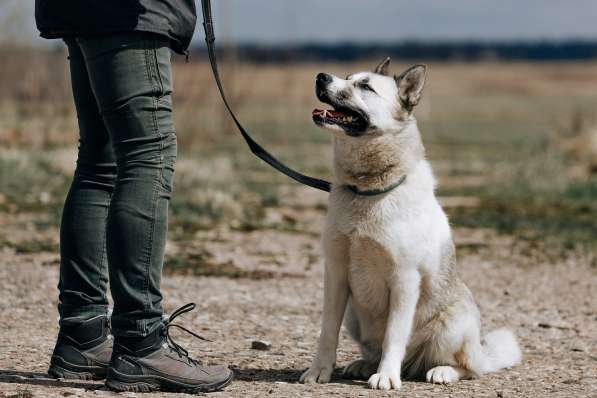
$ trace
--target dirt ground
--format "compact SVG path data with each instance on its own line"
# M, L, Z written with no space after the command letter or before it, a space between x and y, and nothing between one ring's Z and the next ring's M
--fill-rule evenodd
M318 334L322 294L322 265L317 234L323 218L323 210L306 217L311 231L299 233L264 230L250 232L212 231L200 234L187 244L169 244L169 253L185 252L200 243L215 264L231 264L248 272L235 277L195 276L167 272L163 279L164 305L168 312L188 302L197 302L198 309L180 321L214 342L208 343L179 336L196 356L209 362L229 364L236 371L236 380L222 392L209 394L214 397L360 397L367 396L462 397L597 397L597 323L596 270L582 254L549 259L539 246L487 230L455 229L460 273L473 292L481 309L484 330L505 326L513 329L520 340L524 353L524 362L519 366L475 380L463 381L451 386L432 385L424 382L406 381L399 392L378 392L367 389L366 383L346 381L336 377L328 385L302 385L297 382L300 374L310 363ZM102 382L84 382L49 379L45 373L57 331L57 300L58 256L52 252L25 254L4 247L0 272L0 397L92 396L167 397L175 394L116 394L105 389ZM338 355L338 368L357 358L357 349L343 330ZM251 350L252 340L266 340L272 343L270 351ZM9 219L0 230L4 236L27 235L26 231L11 231ZM277 216L292 217L292 213Z

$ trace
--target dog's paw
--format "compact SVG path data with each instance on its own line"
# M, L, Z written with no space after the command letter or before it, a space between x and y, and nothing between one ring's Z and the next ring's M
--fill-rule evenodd
M447 384L457 382L459 379L459 373L454 367L450 366L438 366L429 370L426 375L426 379L428 382L440 384Z
M393 389L397 390L401 388L401 383L400 376L399 372L381 372L373 374L369 379L368 382L369 387L373 389L388 390Z
M308 384L317 383L327 383L330 381L332 373L334 369L333 365L331 366L326 366L312 365L309 369L302 374L300 378L300 382Z
M342 377L346 379L359 380L368 380L370 376L377 372L378 365L378 361L374 361L362 359L354 361L345 367L343 371Z

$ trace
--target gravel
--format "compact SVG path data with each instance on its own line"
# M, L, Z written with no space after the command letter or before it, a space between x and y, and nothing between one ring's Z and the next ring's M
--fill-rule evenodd
M263 253L263 267L280 270L280 276L264 279L164 275L163 282L165 312L169 312L181 305L192 301L197 303L198 309L180 319L181 323L213 341L209 344L184 335L175 337L205 362L229 364L236 371L236 380L225 391L211 394L215 397L377 397L398 396L421 397L597 397L597 325L596 271L581 254L548 259L523 246L512 237L479 230L456 230L456 241L479 240L487 244L459 250L460 273L473 292L481 309L484 331L503 326L511 328L518 337L524 352L524 362L515 368L448 386L406 380L400 392L369 391L364 383L341 380L337 375L328 385L301 385L297 380L312 358L318 334L322 294L322 260L300 251L318 247L317 237L312 234L298 236L294 233L256 231L250 240L262 233L269 235L276 263L271 263L272 253ZM0 270L0 397L65 397L89 396L160 397L175 396L162 393L118 395L106 390L102 383L48 379L45 374L57 332L57 291L58 269L55 253L19 254L4 248ZM357 349L343 330L338 353L338 368L357 358ZM243 252L245 234L218 239L218 246L228 241L242 266ZM301 277L284 277L288 270ZM297 239L310 245L296 245ZM268 350L253 349L257 345Z

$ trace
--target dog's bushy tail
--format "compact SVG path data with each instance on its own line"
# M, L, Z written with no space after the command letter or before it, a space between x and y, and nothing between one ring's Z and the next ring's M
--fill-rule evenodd
M510 330L502 328L489 332L485 337L483 343L469 348L468 357L470 370L478 374L482 374L494 372L498 370L519 364L522 358L522 354L518 343L514 335Z

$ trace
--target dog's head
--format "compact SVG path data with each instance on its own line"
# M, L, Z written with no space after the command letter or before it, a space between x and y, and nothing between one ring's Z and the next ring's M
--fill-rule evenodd
M333 110L325 110L315 109L312 114L313 120L318 126L334 131L341 132L353 137L359 137L378 131L391 131L399 129L401 124L411 116L413 108L417 105L421 97L426 75L426 67L422 65L416 65L408 69L398 76L390 76L388 71L390 59L386 58L371 72L361 72L350 75L345 79L326 73L318 73L316 80L316 94L319 100L333 107Z

